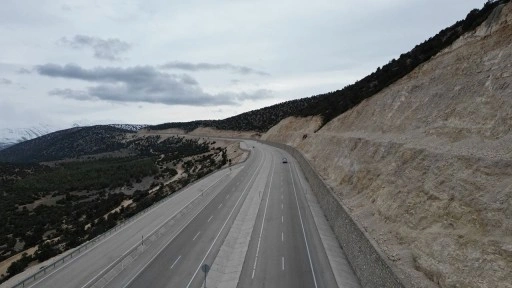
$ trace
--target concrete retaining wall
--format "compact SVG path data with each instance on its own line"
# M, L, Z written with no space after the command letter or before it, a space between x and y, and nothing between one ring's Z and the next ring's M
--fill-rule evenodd
M292 147L284 144L259 140L261 142L284 150L291 154L298 162L302 169L326 217L329 224L333 230L340 245L346 254L363 287L379 288L386 287L405 287L393 271L385 257L373 241L366 234L360 226L354 221L345 208L330 189L313 169L309 162L299 151Z

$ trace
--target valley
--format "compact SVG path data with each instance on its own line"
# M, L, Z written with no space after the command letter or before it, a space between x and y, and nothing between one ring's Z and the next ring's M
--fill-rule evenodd
M9 131L16 135L0 143L0 287L207 287L329 287L374 288L497 287L512 288L512 1L491 0L422 42L354 82L336 90L299 99L288 86L299 86L298 91L308 91L311 80L329 83L333 79L279 78L261 69L230 64L192 63L177 61L156 65L83 67L77 64L50 63L34 66L33 73L51 79L82 81L91 84L84 90L54 88L49 95L94 106L107 103L119 111L127 107L153 120L152 125L126 124L79 126L53 132L49 129ZM356 52L343 62L339 51L329 53L329 73L309 75L339 76L337 68L359 66ZM433 5L428 26L451 4ZM276 90L243 91L242 87L262 88L265 83ZM228 79L205 76L215 72L230 74ZM313 57L300 54L301 62L323 55L323 51ZM250 106L246 101L258 103L278 103L267 106ZM190 122L171 122L195 114ZM410 36L400 29L398 42ZM286 98L273 102L274 92ZM263 55L247 61L265 62ZM15 83L0 77L2 86ZM369 48L382 54L385 46ZM176 113L159 113L177 108ZM194 108L180 112L182 106ZM221 92L223 86L233 90ZM59 42L71 43L66 37Z
M1 213L0 218L5 219L0 235L2 245L0 256L2 270L0 274L3 280L24 270L26 267L50 258L90 240L178 190L216 170L237 163L246 157L236 141L215 140L154 134L150 136L116 130L115 135L116 142L111 142L110 147L97 154L89 154L85 147L82 155L73 154L61 160L47 161L40 164L1 164ZM85 143L97 141L98 134L88 134L81 140ZM56 155L50 155L51 159L56 159ZM64 155L62 149L58 155Z

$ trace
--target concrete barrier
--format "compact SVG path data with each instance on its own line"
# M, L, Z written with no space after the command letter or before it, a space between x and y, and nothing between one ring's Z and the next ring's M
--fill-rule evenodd
M394 272L389 262L376 244L352 218L342 203L314 170L307 159L297 150L290 146L280 143L258 140L265 144L279 148L288 152L297 160L313 191L340 245L346 254L348 259L360 281L363 287L375 288L390 287L404 287L404 285Z

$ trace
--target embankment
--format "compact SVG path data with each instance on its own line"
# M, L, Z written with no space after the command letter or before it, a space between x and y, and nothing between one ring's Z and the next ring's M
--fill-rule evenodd
M286 118L263 135L261 139L291 145L301 152L332 190L333 196L383 252L384 256L405 286L414 287L512 287L512 143L512 17L512 3L496 9L489 19L473 32L466 34L453 44L397 82L321 127L319 118Z

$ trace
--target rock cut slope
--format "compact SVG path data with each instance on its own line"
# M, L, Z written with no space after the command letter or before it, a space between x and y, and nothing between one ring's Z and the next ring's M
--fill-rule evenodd
M300 118L291 117L282 121L263 135L263 139L290 144L302 152L336 193L338 198L396 266L396 271L409 287L512 287L512 84L512 2L497 7L483 24L473 31L466 34L434 57L397 82L345 113L335 118L316 132L321 125L320 117Z

